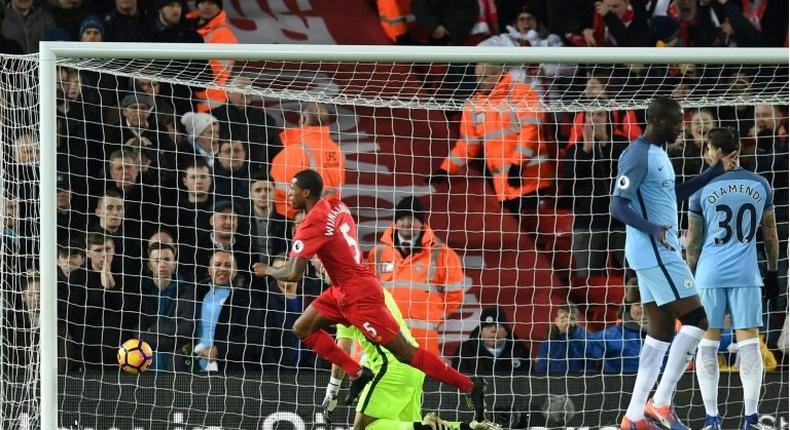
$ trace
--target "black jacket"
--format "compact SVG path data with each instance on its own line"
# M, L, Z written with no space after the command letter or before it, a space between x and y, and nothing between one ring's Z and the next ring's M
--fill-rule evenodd
M248 146L248 158L252 164L252 168L256 168L261 164L267 165L282 148L279 136L279 131L276 127L276 121L262 108L254 106L240 107L229 103L213 108L209 113L220 121L221 135L226 136L230 139L245 142Z
M453 364L461 372L466 374L485 375L523 373L528 373L530 369L530 353L527 347L511 333L505 344L504 349L499 357L494 357L479 338L479 327L470 335L470 339L461 344L460 351Z

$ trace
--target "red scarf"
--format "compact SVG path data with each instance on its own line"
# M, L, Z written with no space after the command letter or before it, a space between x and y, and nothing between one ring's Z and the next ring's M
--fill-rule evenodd
M474 34L479 34L484 33L483 28L488 27L488 35L495 35L499 34L498 13L495 0L478 0L479 8L479 13L477 21L472 32Z

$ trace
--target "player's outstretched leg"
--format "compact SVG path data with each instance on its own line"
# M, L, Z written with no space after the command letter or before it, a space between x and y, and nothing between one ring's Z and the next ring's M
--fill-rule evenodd
M365 427L366 430L502 430L501 426L490 421L478 422L474 421L469 423L448 421L443 420L434 413L428 413L421 422L410 422L398 421L390 419L378 419Z
M475 411L474 420L480 422L486 421L486 396L487 386L484 380L471 378L457 371L446 363L437 355L421 347L416 347L407 341L399 332L385 347L394 354L399 361L410 365L422 371L429 377L438 381L454 386L467 395L467 403Z
M344 351L338 347L334 339L324 328L332 324L333 322L325 318L311 305L303 313L294 323L293 328L294 334L304 343L320 356L328 361L341 367L351 379L355 379L362 375L362 366L357 362Z

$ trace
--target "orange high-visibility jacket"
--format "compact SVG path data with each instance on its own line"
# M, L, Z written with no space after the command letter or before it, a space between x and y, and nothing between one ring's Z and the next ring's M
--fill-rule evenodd
M308 168L315 170L321 175L324 185L324 194L334 191L339 193L340 189L345 182L345 158L339 146L331 139L329 126L305 126L286 129L280 133L280 138L284 148L273 158L270 174L276 185L275 201L277 210L280 214L293 218L293 212L288 206L287 198L292 179L296 173Z
M466 105L463 112L460 127L460 138L440 167L451 174L457 173L469 160L478 156L484 148L486 167L492 172L494 187L499 202L510 200L552 185L553 165L549 159L547 146L541 139L541 123L544 119L544 113L535 111L540 103L539 97L529 84L514 81L508 73L488 95L476 94ZM521 186L513 186L508 183L508 172L512 166L521 166L522 180Z
M238 44L238 40L235 34L227 22L227 13L223 10L210 20L195 30L203 37L205 43L224 44ZM227 97L224 90L211 88L196 92L197 97L204 100L197 105L197 112L206 112L213 108L221 105L227 101ZM214 80L214 84L222 86L226 85L230 76L233 64L233 60L220 60L216 59L209 62L212 72ZM188 13L187 18L194 19L199 19L199 13L196 11Z
M415 22L415 18L411 11L411 0L377 0L377 6L379 14L380 24L385 33L392 42L395 42L398 37L409 32L409 26Z
M396 231L394 224L382 234L379 244L368 254L368 263L383 285L393 296L414 337L422 347L439 354L439 337L438 328L450 314L454 313L462 304L464 296L464 276L460 258L457 253L439 240L428 225L424 224L420 249L405 258L394 245L394 235Z

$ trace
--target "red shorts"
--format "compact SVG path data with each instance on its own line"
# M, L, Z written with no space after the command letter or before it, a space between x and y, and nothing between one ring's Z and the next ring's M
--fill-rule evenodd
M377 344L388 345L400 332L400 327L385 304L383 294L371 293L353 301L336 286L332 286L316 298L311 304L322 316L333 322L357 327L369 340Z

